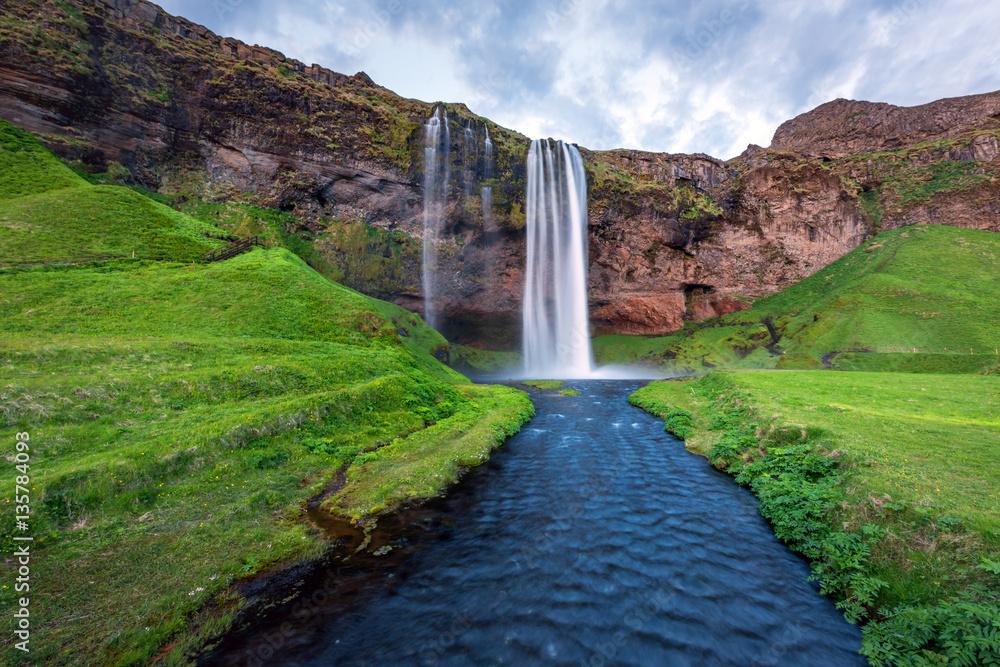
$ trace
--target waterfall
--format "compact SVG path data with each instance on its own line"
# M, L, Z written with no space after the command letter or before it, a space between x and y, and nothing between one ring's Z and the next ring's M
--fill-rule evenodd
M479 150L478 143L478 139L472 127L472 121L471 119L466 122L464 129L462 156L462 189L466 198L472 197L475 191L476 173L476 166L478 162L478 156Z
M576 147L559 142L533 140L531 144L527 163L527 260L523 314L523 345L526 374L533 377L580 378L592 375L592 364L587 301L586 239L587 223L586 179L581 155Z
M488 129L484 124L484 174L483 179L488 184L481 186L481 198L482 206L484 231L492 231L492 209L493 199L492 186L488 183L493 177L493 146Z
M450 146L450 134L447 115L439 104L432 116L424 126L424 160L423 265L424 319L430 327L436 328L438 309L435 300L436 296L439 240L442 229L449 189L450 166L449 162Z

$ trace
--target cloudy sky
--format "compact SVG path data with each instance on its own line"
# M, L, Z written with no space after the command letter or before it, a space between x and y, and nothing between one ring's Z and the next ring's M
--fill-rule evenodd
M465 102L474 112L532 137L555 137L595 149L622 147L671 152L703 152L722 158L734 157L752 143L767 146L779 123L837 97L915 106L941 98L1000 90L1000 2L967 0L581 0L159 0L164 9L210 27L216 33L275 48L287 56L349 74L364 70L378 83L407 97L428 101Z

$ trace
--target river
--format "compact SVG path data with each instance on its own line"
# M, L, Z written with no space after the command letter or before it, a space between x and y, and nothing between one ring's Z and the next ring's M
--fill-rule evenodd
M226 644L202 664L323 666L460 665L634 665L638 666L775 665L862 665L860 634L808 580L809 566L777 541L767 523L757 513L755 498L663 430L660 420L626 403L640 381L570 381L583 395L566 397L550 391L532 396L538 414L485 465L470 472L447 498L394 518L381 526L384 556L370 556L358 571L337 564L336 589L320 603L287 607ZM308 599L315 580L301 592Z

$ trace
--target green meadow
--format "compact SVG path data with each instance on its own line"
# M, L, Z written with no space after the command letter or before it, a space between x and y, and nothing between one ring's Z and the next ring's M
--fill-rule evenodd
M417 316L329 281L282 245L278 231L268 238L270 245L220 263L202 264L199 256L222 242L205 236L231 233L211 223L230 209L193 219L127 187L89 184L64 166L26 134L6 124L0 128L0 266L45 265L0 271L0 452L12 459L16 433L30 433L32 577L41 594L32 595L32 654L24 654L5 641L0 647L3 664L185 664L230 627L246 603L233 584L293 562L322 556L330 543L304 519L306 502L322 495L326 509L346 520L370 519L404 504L440 494L467 467L479 463L534 413L526 393L505 387L475 385L437 360L449 345ZM5 581L12 581L14 516L9 510L0 519ZM3 587L0 604L13 609L16 591ZM255 209L236 208L264 226L268 219Z
M857 494L888 497L911 504L935 508L1000 546L1000 461L996 448L1000 442L1000 376L960 375L911 375L892 373L848 373L806 372L785 374L751 373L738 375L737 382L755 397L755 402L766 415L783 424L814 425L836 433L859 464Z

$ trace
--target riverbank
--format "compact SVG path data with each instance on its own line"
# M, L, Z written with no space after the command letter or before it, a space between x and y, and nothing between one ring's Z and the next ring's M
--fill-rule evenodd
M380 521L370 543L349 559L320 567L319 582L302 587L303 595L206 656L205 667L240 667L272 663L322 667L327 665L614 664L861 664L861 633L807 582L808 566L780 544L757 511L755 499L664 434L659 420L627 404L626 398L643 383L616 379L531 383L537 414L531 423L440 500ZM367 559L374 571L370 576L355 576L354 568Z
M631 402L666 419L666 425L684 438L689 449L707 456L714 467L726 471L758 496L761 514L771 522L777 536L810 560L816 577L850 620L864 625L864 652L875 665L926 664L943 657L961 664L985 664L1000 657L996 638L1000 622L1000 507L996 494L1000 473L994 450L1000 427L1000 385L995 376L905 375L886 373L834 373L824 372L712 374L698 381L655 382L633 394Z

